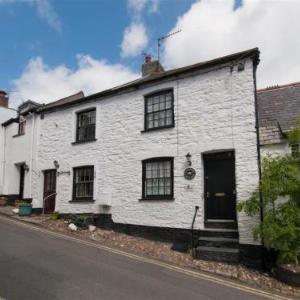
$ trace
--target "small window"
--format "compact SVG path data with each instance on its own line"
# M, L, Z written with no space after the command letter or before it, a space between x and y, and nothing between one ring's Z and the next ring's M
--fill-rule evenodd
M300 149L299 144L292 144L291 147L291 152L293 157L299 158L300 156Z
M85 142L95 140L95 135L96 115L96 109L92 109L90 110L77 113L77 123L76 138L76 142Z
M150 95L145 97L145 131L157 129L170 127L174 127L174 109L173 90L169 90Z
M19 120L18 135L23 135L25 134L26 120L23 116L20 116Z
M93 200L94 178L94 166L85 166L83 167L78 167L73 169L73 200L76 201L84 201Z
M150 159L143 161L143 192L142 199L173 199L173 158L164 157L160 158Z

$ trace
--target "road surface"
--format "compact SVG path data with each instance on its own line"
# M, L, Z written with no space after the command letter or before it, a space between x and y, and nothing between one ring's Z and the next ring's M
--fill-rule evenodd
M142 261L106 250L87 245L58 236L53 235L46 231L40 231L25 225L0 217L0 297L10 300L19 299L24 300L28 299L32 300L63 299L118 299L122 300L149 299L185 300L194 299L223 299L245 300L256 299L267 299L258 294L253 294L242 290L199 278L176 271L157 264Z

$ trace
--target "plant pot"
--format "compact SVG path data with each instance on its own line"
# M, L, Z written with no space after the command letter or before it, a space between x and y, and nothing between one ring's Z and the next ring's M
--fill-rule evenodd
M276 275L277 279L286 283L292 286L299 287L300 287L300 272L293 272L281 266L277 266L276 271Z
M24 204L19 204L19 216L30 216L32 212L32 205Z

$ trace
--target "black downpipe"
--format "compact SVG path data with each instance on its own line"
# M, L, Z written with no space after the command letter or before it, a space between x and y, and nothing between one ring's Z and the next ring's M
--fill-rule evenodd
M264 219L263 204L263 197L262 192L260 187L261 185L262 172L261 169L261 162L260 143L259 122L258 107L257 94L256 73L258 62L254 61L253 62L254 65L253 70L254 89L255 107L256 128L257 138L257 153L258 161L259 181L259 188L260 208L260 221L262 224ZM261 240L262 242L262 266L263 270L266 270L266 266L265 262L266 254L264 244L264 239L263 236Z
M194 256L194 224L196 219L197 213L199 209L199 206L195 206L195 211L191 227L191 242L192 256Z

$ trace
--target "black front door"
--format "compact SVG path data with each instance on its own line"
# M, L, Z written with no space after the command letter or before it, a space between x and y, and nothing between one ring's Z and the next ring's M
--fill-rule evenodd
M236 206L235 183L235 166L234 151L227 151L225 152L211 153L203 155L204 163L205 189L205 219L225 219L236 220Z
M21 165L20 166L20 177L19 192L19 200L22 200L24 196L24 185L25 173L25 169L23 164Z

